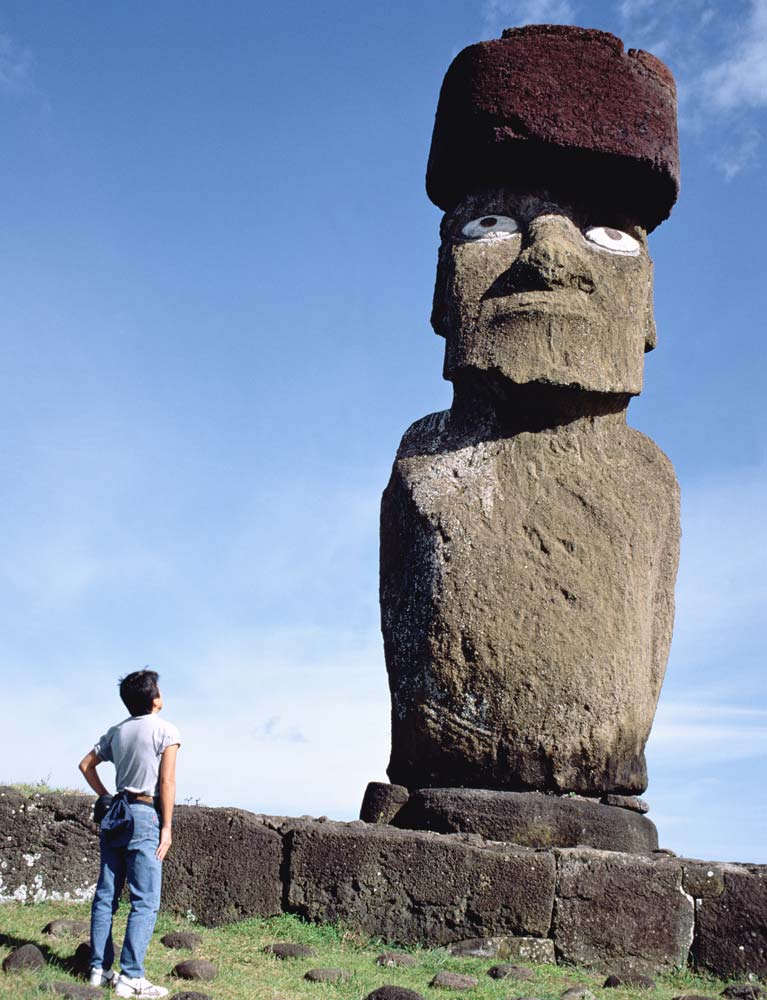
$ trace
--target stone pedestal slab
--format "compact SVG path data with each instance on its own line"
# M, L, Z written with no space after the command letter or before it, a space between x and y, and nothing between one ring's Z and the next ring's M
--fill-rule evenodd
M429 788L415 791L393 819L394 825L404 828L428 830L440 833L466 832L479 834L485 838L537 848L589 846L597 849L633 853L648 853L658 848L657 830L652 822L638 813L583 798L532 793L506 792L481 789Z

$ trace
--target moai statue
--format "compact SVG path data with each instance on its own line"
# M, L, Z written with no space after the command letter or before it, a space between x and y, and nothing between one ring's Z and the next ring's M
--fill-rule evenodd
M390 780L409 789L475 789L576 794L626 805L647 786L644 746L650 732L670 646L679 539L678 489L671 463L652 441L626 424L627 403L642 390L643 356L657 343L652 308L652 267L645 236L669 215L679 189L675 86L668 68L647 52L625 49L615 35L573 27L541 25L515 29L461 51L447 72L440 95L427 174L428 196L444 211L432 325L446 341L444 376L454 384L451 409L420 419L404 434L383 500L381 526L381 609L392 709Z

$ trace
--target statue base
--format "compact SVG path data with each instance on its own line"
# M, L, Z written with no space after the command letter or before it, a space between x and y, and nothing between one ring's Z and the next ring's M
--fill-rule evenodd
M460 788L423 788L409 794L402 786L371 783L366 791L360 818L366 822L387 823L405 829L449 833L475 833L486 839L536 848L569 848L579 846L636 854L648 854L658 849L658 836L656 826L640 812L647 807L637 798L613 797L622 804L607 804L601 800L571 795L558 796L536 792L515 792Z

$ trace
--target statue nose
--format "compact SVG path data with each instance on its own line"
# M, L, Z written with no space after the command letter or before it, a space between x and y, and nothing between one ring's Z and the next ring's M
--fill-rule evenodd
M528 228L524 246L508 273L511 292L542 290L546 291L561 288L575 288L588 293L593 291L595 282L586 254L580 244L581 236L571 221L565 217L555 216L535 218Z

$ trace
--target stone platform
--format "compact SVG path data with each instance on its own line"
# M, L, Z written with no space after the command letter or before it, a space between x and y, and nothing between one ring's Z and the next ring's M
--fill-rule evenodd
M449 834L409 830L387 824L343 823L322 819L260 816L240 810L179 806L174 816L174 845L164 865L163 908L209 926L288 911L315 923L342 921L349 927L397 944L460 947L461 942L481 938L499 954L528 962L576 963L600 971L633 971L652 974L689 963L724 977L767 976L767 866L707 863L671 857L666 852L632 854L583 848L534 849L486 839L475 833ZM9 788L0 788L0 902L90 898L98 874L98 838L90 818L94 799L84 795L37 795L30 799Z
M409 793L403 786L372 782L366 790L360 817L367 822L386 822L401 828L442 833L476 833L489 840L501 841L534 848L566 848L582 846L643 855L658 849L658 838L656 826L637 810L647 808L640 800L628 797L615 797L623 806L605 804L599 800L575 796L558 796L532 792L510 792L480 789L446 788L426 788Z

